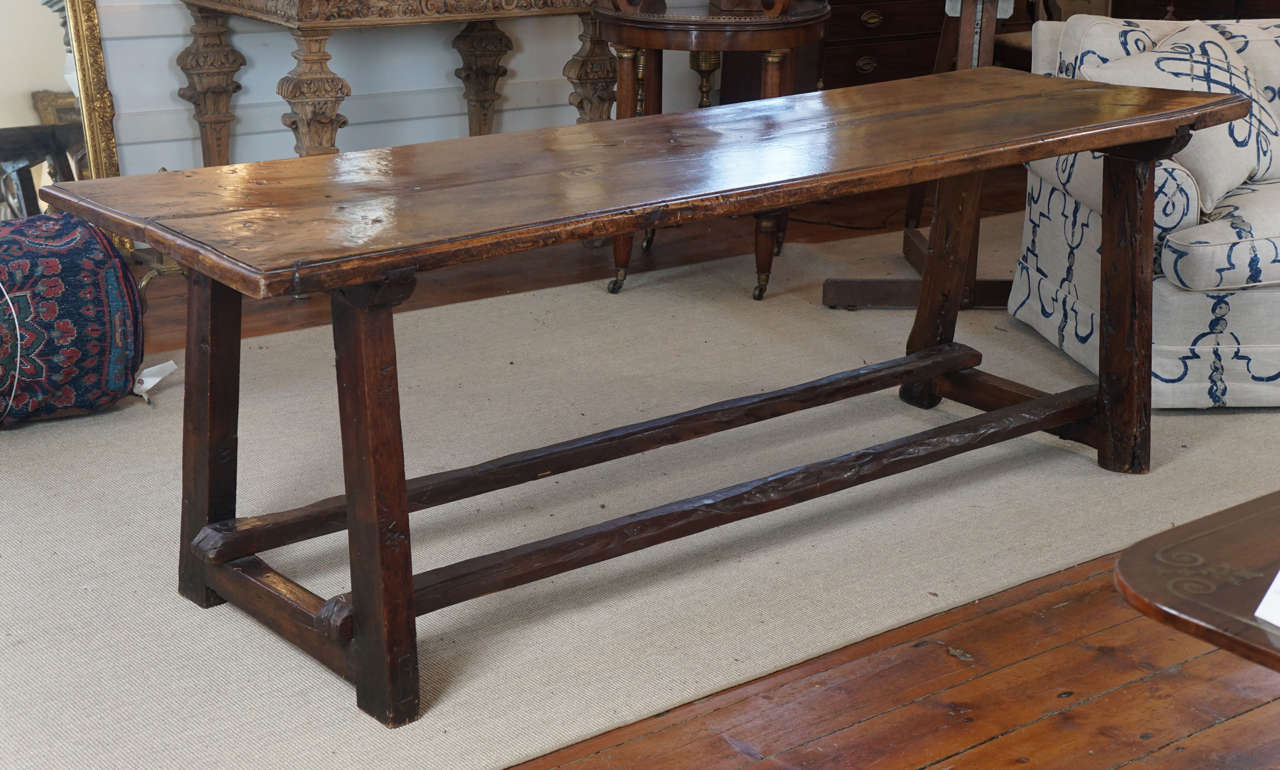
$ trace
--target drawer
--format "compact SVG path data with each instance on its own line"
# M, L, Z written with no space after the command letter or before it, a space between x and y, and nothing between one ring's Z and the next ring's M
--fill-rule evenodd
M936 34L941 30L944 16L944 0L861 0L849 4L832 5L832 15L827 25L825 40L836 43L850 40L905 35Z
M857 44L824 44L821 73L824 87L828 89L922 75L932 73L939 39L938 34L893 41Z

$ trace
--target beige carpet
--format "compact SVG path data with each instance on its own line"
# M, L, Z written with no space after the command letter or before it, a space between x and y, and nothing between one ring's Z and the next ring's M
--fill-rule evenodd
M202 611L175 594L181 390L176 374L148 408L136 399L108 414L0 432L0 765L22 767L377 766L461 769L504 766L1125 545L1141 537L1277 488L1273 438L1280 421L1273 411L1157 414L1154 423L1154 473L1136 478L1101 472L1086 449L1045 436L1030 437L419 618L425 715L411 726L389 731L356 710L352 688L229 605ZM637 276L615 297L596 282L406 314L397 318L408 468L418 475L899 355L911 317L905 311L831 311L817 303L823 276L899 270L894 235L812 247L788 246L767 302L750 301L750 257ZM972 413L951 403L929 412L907 407L885 392L414 515L415 562L419 569L552 534L847 451ZM244 344L240 511L252 515L341 491L330 339L325 328L249 340ZM986 368L1056 390L1089 381L1086 373L999 311L963 313L958 338L987 352ZM325 596L346 589L344 539L337 535L267 555L268 562ZM997 264L1011 265L1020 225L1016 215L989 221L984 233Z

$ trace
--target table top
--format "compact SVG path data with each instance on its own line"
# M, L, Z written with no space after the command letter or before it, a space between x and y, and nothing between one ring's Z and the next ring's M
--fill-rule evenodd
M543 15L579 14L591 11L594 0L449 0L187 0L188 4L293 28L306 29L337 29L412 25L425 23L499 19Z
M254 298L318 291L383 279L391 270L433 269L570 240L582 240L724 214L746 214L1019 163L1048 156L1171 137L1184 127L1203 127L1242 117L1250 110L1247 97L1136 88L1045 77L996 68L982 68L851 88L767 99L689 112L442 141L400 147L50 185L40 191L46 202L121 235L146 242L177 261Z
M1252 615L1280 569L1280 491L1227 509L1155 535L1124 550L1115 567L1115 583L1128 602L1147 615L1269 667L1280 671L1280 628Z

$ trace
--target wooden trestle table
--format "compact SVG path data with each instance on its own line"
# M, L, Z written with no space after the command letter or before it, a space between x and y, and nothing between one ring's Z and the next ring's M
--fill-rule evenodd
M982 68L897 82L783 97L697 111L358 152L52 185L40 193L52 205L157 248L187 268L189 285L179 590L204 608L230 600L355 684L358 706L390 726L419 716L419 678L414 616L1040 430L1094 446L1102 468L1131 474L1148 470L1154 162L1182 148L1193 130L1245 116L1250 104L1244 97L1139 89ZM941 205L924 271L924 290L904 356L778 391L740 398L406 482L391 309L414 290L415 273L559 242L603 237L718 215L767 212L812 201L939 179ZM905 402L928 409L947 396L987 413L837 457L524 545L412 574L407 513L895 385ZM977 227L982 172L997 167L1091 148L1106 152L1099 383L1050 395L981 371L979 352L953 340L958 304ZM242 299L324 291L331 294L346 494L283 512L236 517L237 423ZM348 533L352 591L326 600L270 568L256 553L344 528Z

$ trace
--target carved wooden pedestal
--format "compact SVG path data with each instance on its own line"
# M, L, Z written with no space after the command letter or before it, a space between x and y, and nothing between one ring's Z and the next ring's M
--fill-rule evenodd
M231 105L231 96L242 87L234 79L235 74L246 62L244 56L232 47L228 39L227 14L188 5L194 19L191 44L178 55L177 64L188 78L188 85L179 90L178 96L194 105L195 120L199 123L204 166L228 164L230 125L234 118Z
M189 82L178 94L192 104L200 130L203 166L229 164L230 135L234 114L231 97L241 86L233 79L246 60L231 44L227 24L228 15L239 15L288 27L295 40L295 67L278 82L277 91L290 107L281 120L295 133L295 151L302 156L337 153L336 134L348 121L338 110L352 90L345 80L329 68L330 54L324 49L334 30L459 21L469 22L452 42L462 61L454 74L462 81L471 136L492 132L500 82L508 72L502 61L514 46L494 20L527 16L577 14L581 18L580 48L567 62L563 72L573 88L568 101L579 110L579 122L608 120L613 106L617 64L607 45L598 38L596 22L590 17L591 0L529 0L514 8L500 0L464 0L445 9L388 0L369 0L354 7L331 0L299 0L287 5L271 0L191 0L187 4L193 16L192 41L176 60Z

